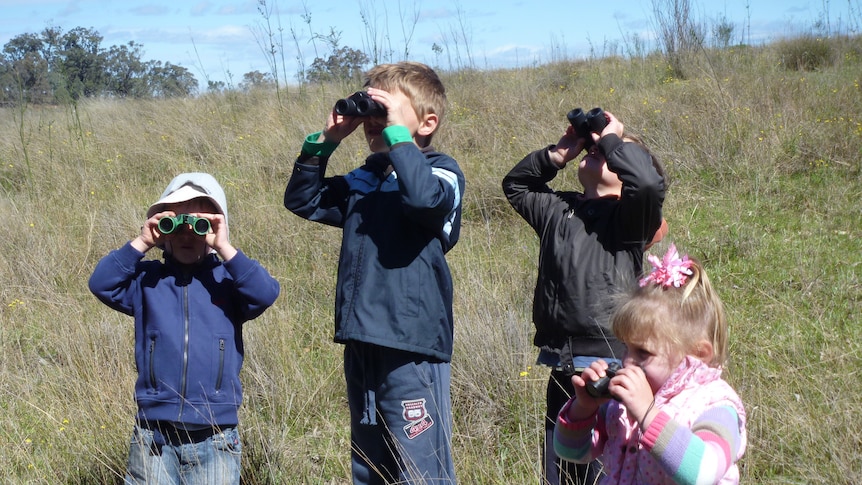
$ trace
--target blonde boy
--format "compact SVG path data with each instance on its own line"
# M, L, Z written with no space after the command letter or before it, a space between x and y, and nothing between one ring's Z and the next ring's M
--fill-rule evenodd
M323 131L307 136L284 193L284 206L304 219L342 228L342 243L337 276L335 319L335 341L344 344L344 364L351 419L353 484L409 483L456 483L450 445L451 431L450 366L453 336L453 285L445 255L458 241L465 180L455 160L431 147L430 141L442 121L446 100L444 85L432 69L417 62L377 65L366 74L366 93L376 105L373 116L340 113L335 108L327 117ZM371 153L361 166L344 175L325 177L327 162L341 141L361 125Z

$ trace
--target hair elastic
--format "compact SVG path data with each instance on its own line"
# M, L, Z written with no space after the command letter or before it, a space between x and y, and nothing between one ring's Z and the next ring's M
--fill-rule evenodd
M640 280L639 285L643 287L652 282L666 289L672 287L678 288L685 284L689 276L693 274L691 268L693 261L686 255L680 256L675 246L672 242L661 261L654 255L648 255L648 261L652 264L653 268L651 273Z

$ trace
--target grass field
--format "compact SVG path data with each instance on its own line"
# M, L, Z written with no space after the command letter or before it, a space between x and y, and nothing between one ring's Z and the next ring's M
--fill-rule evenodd
M667 167L671 179L665 209L672 242L703 261L727 307L731 324L730 362L725 374L747 404L749 447L740 467L745 484L862 484L862 375L862 38L821 39L804 37L757 48L736 47L698 53L685 60L685 72L671 71L662 56L562 62L518 70L445 72L450 107L435 146L457 158L467 177L462 239L448 257L455 279L456 345L453 359L454 449L462 484L532 484L538 481L546 370L535 367L530 310L537 255L537 238L507 204L499 187L504 174L528 152L559 140L570 108L602 106L643 137ZM255 91L156 101L94 100L74 106L3 108L0 112L0 388L0 483L121 483L133 414L132 320L98 303L85 286L97 259L136 235L146 210L175 174L185 171L211 172L224 186L229 204L232 243L263 263L283 285L276 305L246 327L245 402L241 411L245 484L344 484L349 476L349 434L339 345L332 343L334 280L340 232L302 220L282 208L282 194L304 135L320 129L333 102L359 86L327 86L281 92ZM358 165L368 149L356 135L335 152L330 173L342 173ZM578 187L574 170L563 171L554 186ZM814 64L797 62L811 51L819 53Z

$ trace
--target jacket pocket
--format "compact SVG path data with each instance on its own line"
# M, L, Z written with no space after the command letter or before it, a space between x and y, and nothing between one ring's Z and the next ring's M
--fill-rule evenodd
M210 372L212 377L210 383L214 397L222 398L223 389L230 387L232 382L231 369L233 369L233 355L232 348L235 344L231 336L224 334L217 334L212 337L211 357L212 367Z
M401 296L391 300L389 304L397 306L396 313L403 316L415 318L420 315L420 307L422 303L423 292L422 281L418 274L419 272L416 268L406 267L398 270L398 287L394 289L392 294Z
M147 335L146 362L146 367L147 385L149 392L154 394L158 392L158 382L155 364L159 341L159 335L157 332L153 332Z
M217 372L216 376L215 389L218 394L221 390L221 388L223 381L224 370L225 360L225 347L226 345L224 337L218 338L217 365Z

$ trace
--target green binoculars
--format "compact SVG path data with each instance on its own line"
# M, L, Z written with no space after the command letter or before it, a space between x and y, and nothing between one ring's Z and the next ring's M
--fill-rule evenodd
M205 218L201 218L188 214L180 214L174 217L169 216L163 217L158 221L158 229L163 234L170 234L176 231L184 225L188 224L197 235L205 235L210 231L211 225L209 220Z

